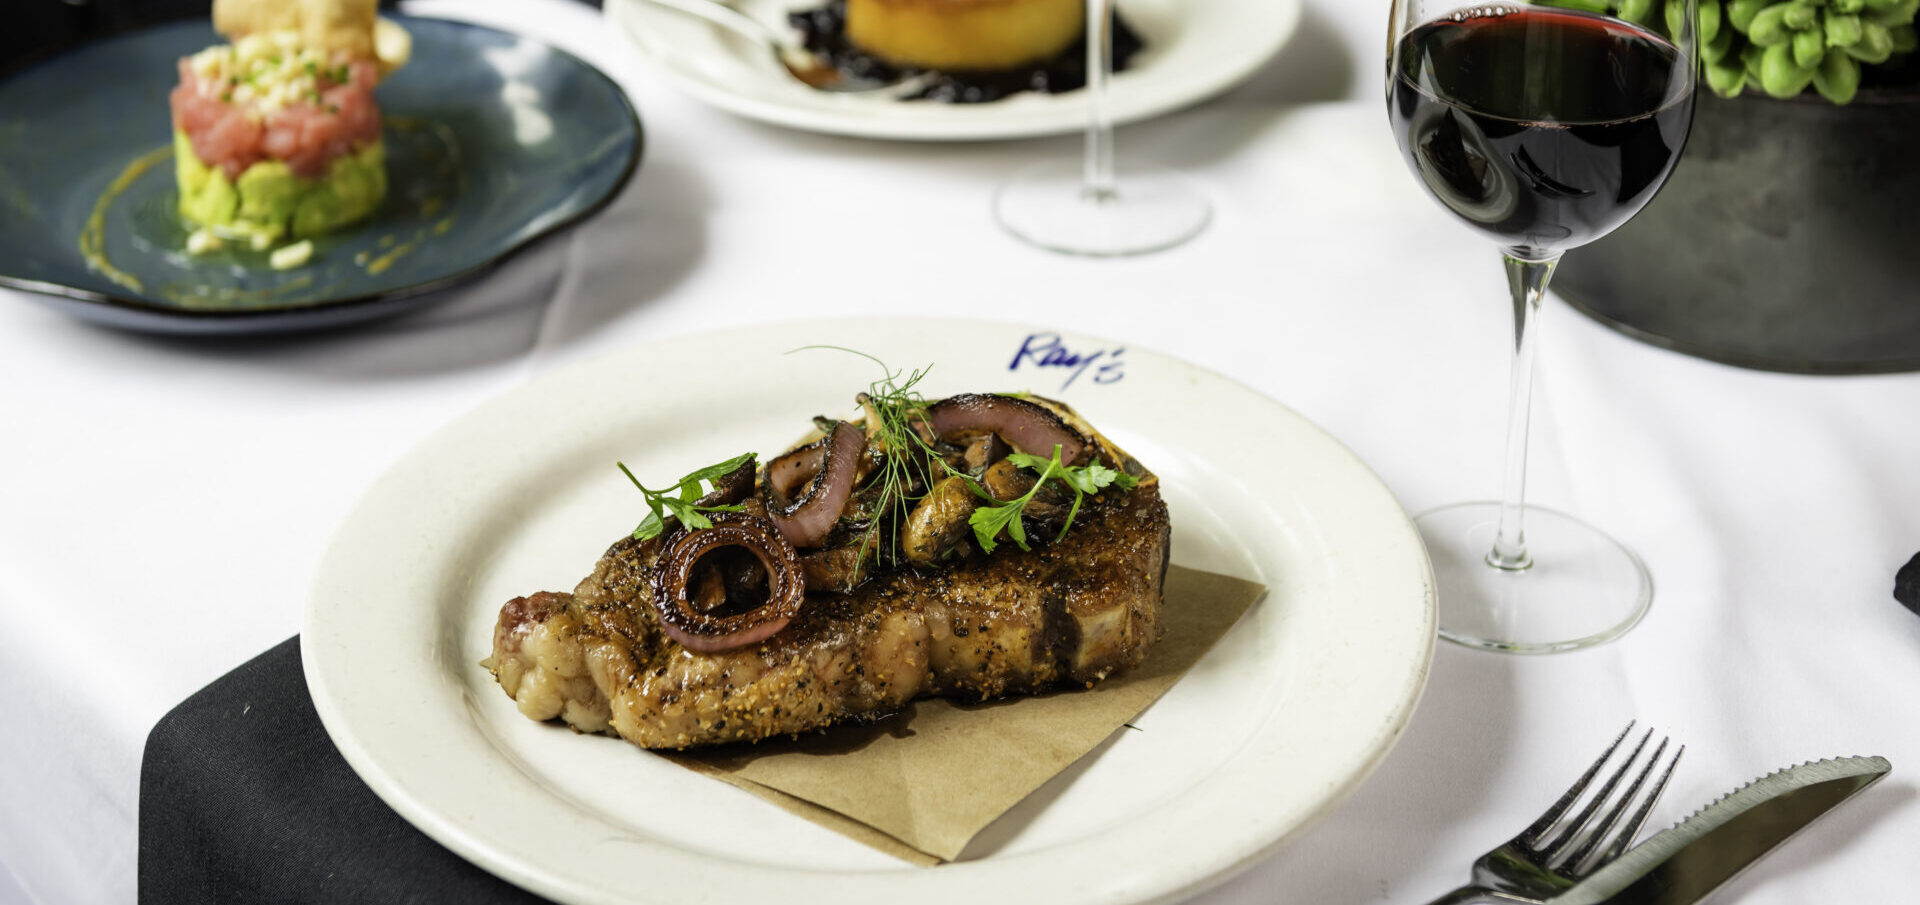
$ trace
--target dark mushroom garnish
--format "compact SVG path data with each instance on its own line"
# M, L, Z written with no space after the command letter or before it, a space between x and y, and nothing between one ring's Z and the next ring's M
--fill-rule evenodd
M936 482L924 497L916 503L906 519L901 545L909 561L918 564L929 564L940 560L971 534L969 518L978 505L978 500L965 477L949 476Z
M963 464L969 473L978 475L993 463L1005 458L1010 453L1010 448L996 433L986 432L977 437L966 446L963 456Z
M871 575L875 546L857 539L848 543L801 554L799 560L807 591L813 593L845 594L850 592Z
M663 631L673 640L696 652L719 652L760 642L784 628L799 612L804 599L805 585L796 552L770 520L755 515L732 513L714 516L712 528L678 533L666 542L655 565L651 597ZM750 555L764 575L768 596L763 603L744 609L721 597L727 590L759 585L757 581L720 576L709 570L697 582L694 573L703 560L728 548L740 548Z

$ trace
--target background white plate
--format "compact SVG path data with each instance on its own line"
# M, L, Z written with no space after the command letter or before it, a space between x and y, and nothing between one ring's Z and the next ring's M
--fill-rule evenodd
M1087 110L1082 91L1055 95L1021 93L998 102L972 105L899 101L876 95L830 94L801 86L775 64L767 52L688 15L641 0L605 0L605 14L671 82L702 101L743 116L803 130L874 138L912 140L975 140L1034 136L1078 131L1086 126ZM1149 118L1204 100L1246 79L1281 50L1300 22L1301 0L1121 0L1118 13L1143 36L1147 47L1113 80L1110 110L1119 124ZM787 11L817 6L824 0L738 0L735 6L763 21L784 26Z
M1383 757L1410 716L1426 677L1435 631L1431 571L1417 534L1385 486L1338 442L1280 404L1197 367L1135 349L1108 355L1065 387L1069 372L1009 366L1029 329L967 322L872 319L799 323L700 335L629 350L547 375L445 427L376 482L341 529L319 569L301 638L306 673L320 717L349 763L387 803L436 840L506 879L563 902L833 901L840 903L1136 903L1190 895L1256 860L1349 794ZM645 507L613 463L624 459L642 476L672 476L748 449L772 454L806 430L812 414L851 412L853 395L877 376L873 363L837 351L783 352L811 342L853 346L905 368L938 362L922 389L931 397L969 390L1027 389L1062 398L1159 474L1172 517L1174 562L1264 581L1271 593L1128 732L1120 734L988 828L961 862L928 870L908 866L624 743L525 720L480 666L500 604L539 589L571 590L606 546L634 527ZM1117 348L1102 341L1068 336L1064 345L1081 353Z

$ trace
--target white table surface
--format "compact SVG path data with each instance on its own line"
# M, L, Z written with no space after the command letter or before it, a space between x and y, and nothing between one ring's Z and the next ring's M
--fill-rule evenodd
M1009 165L1076 152L1072 139L965 146L899 145L809 136L738 120L677 95L633 58L590 10L555 0L415 0L411 12L482 20L539 35L598 63L631 91L648 129L647 159L627 193L603 215L442 306L362 330L293 339L190 342L90 327L9 292L0 300L0 766L0 901L76 903L133 901L139 761L147 730L179 700L297 630L309 574L360 490L438 424L557 365L638 342L742 323L828 315L951 314L1065 327L1192 359L1259 388L1330 429L1378 471L1410 510L1496 493L1509 321L1494 253L1420 195L1395 155L1378 98L1384 3L1313 0L1294 46L1250 84L1200 108L1121 131L1122 161L1156 159L1192 174L1218 205L1213 227L1190 246L1139 260L1088 262L1033 251L996 232L986 199ZM1194 900L1212 905L1300 902L1421 902L1465 880L1470 859L1523 825L1629 717L1660 727L1690 746L1655 822L1671 821L1748 778L1795 761L1854 753L1889 756L1896 774L1724 889L1717 901L1762 905L1908 901L1920 879L1920 809L1908 771L1920 766L1920 620L1890 599L1893 573L1920 545L1920 374L1838 379L1762 374L1713 365L1631 342L1552 302L1547 312L1534 428L1533 499L1584 514L1641 552L1656 578L1656 605L1637 631L1596 651L1516 659L1440 646L1422 705L1390 758L1350 801L1275 856ZM830 268L840 275L831 289L799 279Z

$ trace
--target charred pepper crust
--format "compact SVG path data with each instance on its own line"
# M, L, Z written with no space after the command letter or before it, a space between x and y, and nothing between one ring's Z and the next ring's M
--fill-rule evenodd
M595 679L616 713L610 729L646 747L667 748L786 735L848 720L877 718L929 694L980 700L1091 682L1138 662L1158 633L1158 604L1167 561L1168 521L1156 487L1148 483L1132 492L1092 497L1067 541L929 569L891 573L844 597L814 596L789 629L759 645L712 657L690 653L665 640L645 595L658 543L620 540L572 595L548 595L546 606L564 605L581 626L582 641L596 651ZM1073 656L1083 642L1080 619L1109 610L1115 599L1152 602L1149 606L1126 603L1120 652L1087 670L1076 670ZM899 642L888 669L876 676L861 660L866 648L888 637ZM969 668L943 678L930 662L933 643L946 644Z

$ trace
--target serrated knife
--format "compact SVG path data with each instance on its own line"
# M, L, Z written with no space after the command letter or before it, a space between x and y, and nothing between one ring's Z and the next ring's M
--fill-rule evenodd
M1557 905L1686 905L1702 899L1817 818L1886 775L1891 764L1881 757L1851 757L1806 763L1767 775L1734 791L1642 843L1548 902Z

